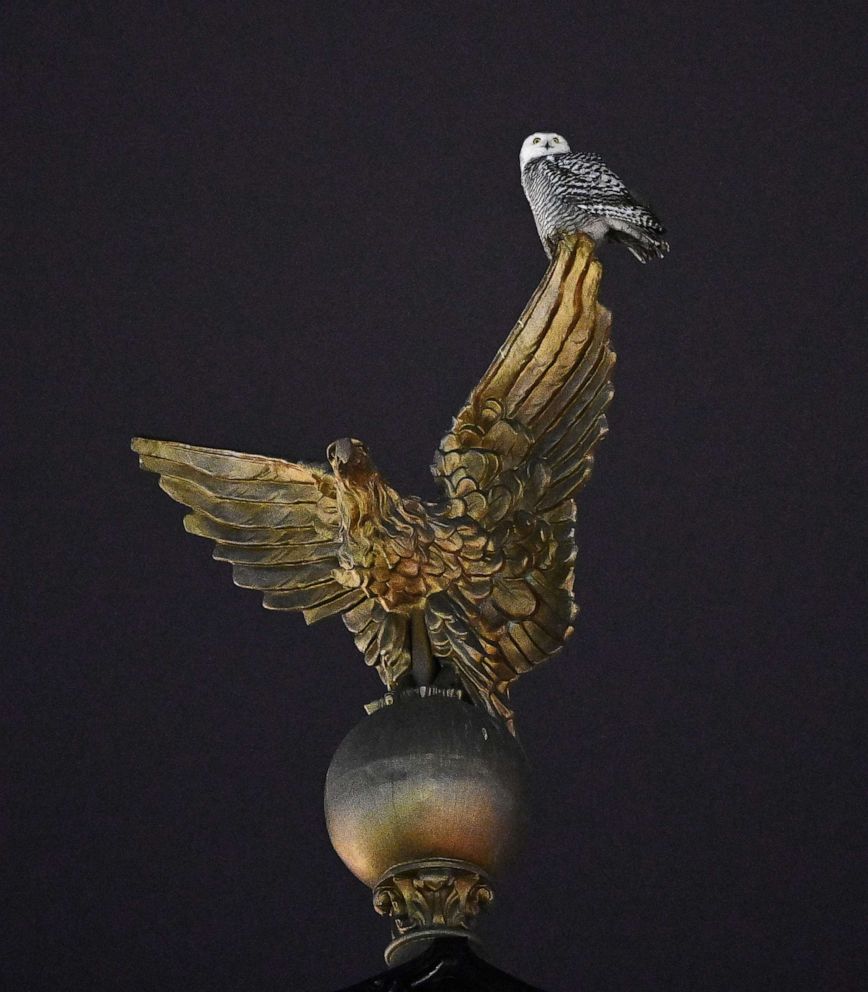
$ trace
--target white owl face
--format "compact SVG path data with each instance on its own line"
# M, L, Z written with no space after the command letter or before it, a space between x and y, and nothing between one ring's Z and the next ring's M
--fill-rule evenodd
M520 153L520 166L522 170L531 160L548 155L569 152L570 148L565 139L557 133L537 132L527 137L523 143Z

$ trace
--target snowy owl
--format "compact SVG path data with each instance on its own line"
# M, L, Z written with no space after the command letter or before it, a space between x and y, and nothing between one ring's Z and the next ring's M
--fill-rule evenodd
M670 249L663 237L665 229L653 213L638 200L596 154L573 152L563 137L555 133L538 132L526 137L520 152L521 180L546 252L550 258L561 234L581 231L592 237L597 244L606 239L622 243L643 263L653 257L661 257Z

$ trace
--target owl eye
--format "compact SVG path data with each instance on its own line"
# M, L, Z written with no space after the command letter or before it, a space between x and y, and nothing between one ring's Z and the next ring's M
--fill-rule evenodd
M533 144L539 144L541 140L539 137L535 137L533 140Z
M553 138L553 142L556 143L560 142L562 140L560 137L556 136Z

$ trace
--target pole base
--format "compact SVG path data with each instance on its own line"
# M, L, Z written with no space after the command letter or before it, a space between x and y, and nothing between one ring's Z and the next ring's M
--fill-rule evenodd
M437 938L419 955L382 973L345 988L341 992L437 992L443 992L447 989L477 990L481 992L543 992L540 989L502 971L477 956L465 931L461 937L442 936Z

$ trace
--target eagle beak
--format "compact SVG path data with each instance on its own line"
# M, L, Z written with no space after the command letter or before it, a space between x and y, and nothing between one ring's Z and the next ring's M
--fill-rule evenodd
M354 448L350 438L342 438L334 442L333 450L335 459L339 465L343 465L347 464L352 456Z

